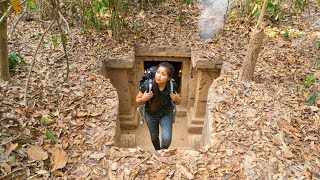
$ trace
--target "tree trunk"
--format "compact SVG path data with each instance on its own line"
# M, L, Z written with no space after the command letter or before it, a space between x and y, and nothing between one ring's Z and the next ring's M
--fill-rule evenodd
M268 0L264 0L263 7L261 8L261 12L257 23L255 28L252 32L251 34L249 43L247 47L247 50L245 58L243 62L242 68L240 72L239 80L248 82L253 80L254 74L254 72L258 56L259 55L263 40L264 36L264 29L260 27L263 19L264 14Z
M257 60L262 45L262 41L264 37L264 31L259 29L260 30L253 30L252 35L251 33L250 41L248 45L246 54L242 67L240 74L239 80L249 82L247 81L252 81Z
M9 66L8 59L8 55L7 36L7 18L6 16L1 24L0 22L0 64L1 78L6 81L7 81L10 79ZM6 12L8 8L8 2L6 1L4 1L0 3L0 17L2 17Z

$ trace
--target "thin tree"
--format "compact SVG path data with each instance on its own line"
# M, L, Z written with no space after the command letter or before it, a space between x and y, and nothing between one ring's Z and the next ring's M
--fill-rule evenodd
M0 2L0 16L2 21L0 21L0 64L1 78L6 81L8 81L10 78L9 67L8 58L8 54L7 35L7 17L8 5L8 1L5 0Z
M246 55L243 62L242 68L240 72L239 79L241 81L247 82L252 81L254 76L254 72L258 56L259 55L263 40L264 36L264 29L261 24L262 24L262 22L266 7L268 0L264 0L264 1L259 18L257 23L251 34L249 43L247 47L247 50Z

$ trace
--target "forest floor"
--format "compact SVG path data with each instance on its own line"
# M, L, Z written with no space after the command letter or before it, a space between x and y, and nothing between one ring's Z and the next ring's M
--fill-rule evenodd
M93 32L89 35L83 34L81 27L72 27L73 39L69 37L68 46L75 45L69 54L70 66L70 79L66 81L66 63L64 58L58 58L63 54L62 47L54 48L50 37L57 34L56 30L49 33L40 47L28 90L28 104L27 109L23 104L24 89L28 72L28 66L20 66L16 68L11 80L7 82L0 81L0 130L0 178L30 179L34 178L55 179L135 179L247 179L320 179L320 100L316 99L312 105L308 106L308 99L319 90L319 79L320 73L316 61L319 56L320 22L319 4L311 0L307 11L298 16L286 16L284 21L274 24L266 20L265 36L262 49L256 66L254 83L242 84L237 81L237 75L242 63L249 39L251 29L255 24L250 19L231 14L227 17L224 30L218 33L211 42L205 42L200 40L196 24L199 13L199 8L181 5L184 21L177 21L178 11L176 4L165 3L158 8L145 11L137 10L128 18L128 22L134 22L139 25L134 33L127 33L120 43L112 39L109 32ZM119 148L110 143L111 131L107 130L116 126L103 117L115 118L117 93L109 81L99 75L99 60L108 56L119 56L126 55L134 44L149 45L171 45L190 46L209 51L205 56L223 59L234 72L217 79L214 84L217 88L217 93L228 95L230 100L215 108L217 122L216 143L211 147L205 147L198 150L188 150L172 149L160 151L148 151L138 148L131 149ZM9 46L10 52L20 52L30 64L41 34L44 30L39 22L22 21L15 30L15 35L10 37ZM305 83L308 76L315 76L315 81L308 88ZM290 31L287 38L283 34L287 27Z

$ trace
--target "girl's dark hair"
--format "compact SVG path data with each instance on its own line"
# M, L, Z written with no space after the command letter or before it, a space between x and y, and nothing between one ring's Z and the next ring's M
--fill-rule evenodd
M160 93L158 85L154 79L152 83L152 91L154 95L152 99L150 99L150 106L152 111L155 112L157 110L160 103ZM159 67L164 67L166 69L169 79L171 79L173 75L174 71L174 68L170 63L166 62L161 62L157 67L157 71ZM163 91L167 91L165 92L169 93L170 89L169 90L170 82L168 81L165 88L167 88Z

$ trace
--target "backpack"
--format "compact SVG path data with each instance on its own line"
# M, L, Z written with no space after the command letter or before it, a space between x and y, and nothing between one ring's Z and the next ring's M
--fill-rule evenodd
M141 78L139 84L140 84L140 88L147 80L148 83L146 87L146 92L150 92L150 91L152 88L152 82L155 76L156 71L157 67L155 66L151 66L153 67L148 68L146 72ZM140 117L140 125L141 125L146 121L145 114L145 104L141 105L139 105L137 109L138 112ZM176 106L172 101L173 109L173 123L175 122ZM174 79L171 78L170 83L170 92L174 92L174 88L173 85Z

